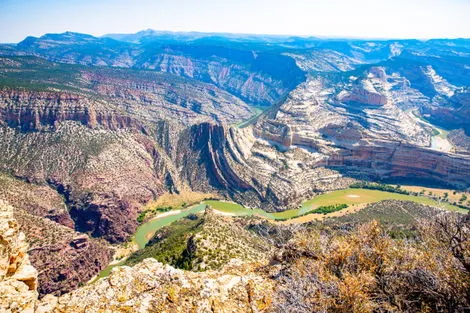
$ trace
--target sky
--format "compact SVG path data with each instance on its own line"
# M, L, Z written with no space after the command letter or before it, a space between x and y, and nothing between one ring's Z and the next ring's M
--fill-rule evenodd
M279 0L120 0L0 0L0 42L19 42L29 35L40 36L46 33L61 33L67 31L81 32L98 36L109 33L133 33L145 29L184 31L219 32L293 35L330 37L381 38L470 38L470 0Z

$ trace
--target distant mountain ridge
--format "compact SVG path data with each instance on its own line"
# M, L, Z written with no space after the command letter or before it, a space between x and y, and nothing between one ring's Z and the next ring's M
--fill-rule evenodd
M411 40L347 40L308 38L284 36L221 34L191 32L180 33L146 30L133 34L115 34L96 37L90 35L70 32L59 34L47 34L39 38L29 37L16 45L0 45L0 54L13 55L35 55L57 62L99 66L124 67L154 70L197 79L205 82L212 83L251 104L264 106L276 104L298 85L304 81L307 73L322 71L338 71L357 68L361 65L380 62L405 52L418 55L423 54L439 57L470 57L470 40L466 39L446 40L442 39L425 41Z

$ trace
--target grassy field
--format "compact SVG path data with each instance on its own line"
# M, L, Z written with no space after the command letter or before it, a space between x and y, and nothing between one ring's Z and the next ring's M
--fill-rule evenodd
M447 203L437 201L424 196L419 196L407 195L376 190L360 189L351 189L340 190L320 195L312 199L305 202L302 206L312 209L321 206L343 203L350 205L356 205L366 203L372 203L384 200L404 200L437 207L440 207L444 209L465 213L468 211Z
M274 213L268 213L259 209L249 209L237 203L213 200L209 201L204 201L204 203L219 211L226 213L232 213L239 216L250 215L257 215L276 220L293 218L306 213L319 207L340 204L346 204L353 207L357 205L372 203L384 200L404 200L432 206L441 207L448 210L466 213L467 211L451 204L434 200L424 196L418 196L399 194L390 192L386 192L378 190L360 189L349 188L349 189L340 190L327 193L317 196L303 203L301 208Z

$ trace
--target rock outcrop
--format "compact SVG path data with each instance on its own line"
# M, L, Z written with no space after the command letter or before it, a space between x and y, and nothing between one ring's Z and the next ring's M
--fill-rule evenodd
M326 162L325 166L335 169L347 175L360 178L373 180L390 179L412 182L417 182L438 183L442 185L447 185L456 188L464 189L469 187L470 167L470 155L447 154L402 143L373 141L369 145L358 148L354 147L343 149L336 155L331 155Z
M27 252L28 246L23 233L19 231L19 226L13 216L13 208L3 201L0 200L0 311L7 313L34 313L36 301L38 296L37 289L38 283L37 276L38 274L36 270L30 263Z
M95 312L99 311L108 312L220 312L266 312L273 302L274 282L257 269L263 264L254 263L246 264L233 260L220 271L209 271L198 273L180 270L151 259L146 259L132 268L126 266L115 268L110 276L59 297L48 295L39 301L37 292L38 282L36 269L30 265L27 252L28 248L24 234L19 231L19 227L14 217L15 209L4 202L0 200L0 311L11 313ZM73 248L85 249L88 241L83 237L77 237L70 243Z
M353 180L344 177L335 171L319 166L324 157L318 153L295 146L288 148L284 147L255 136L252 127L240 129L210 124L200 124L189 129L189 134L181 136L179 147L188 147L186 153L177 158L176 162L182 169L181 176L193 188L199 190L212 190L244 204L249 207L261 207L270 211L282 210L286 208L298 206L302 200L323 190L339 188L348 186Z
M105 104L90 99L77 94L65 92L36 92L12 90L2 90L0 93L0 118L1 122L9 127L21 129L21 131L34 131L51 129L58 125L58 123L66 121L75 121L92 128L101 127L113 130L129 128L144 131L144 124L128 115L118 113L118 108L106 108Z
M271 305L274 286L272 282L253 271L253 265L230 264L222 271L216 272L210 271L199 273L189 272L176 269L168 265L164 265L153 259L146 259L132 268L126 266L115 268L109 277L101 279L93 284L79 289L71 293L58 298L51 296L45 297L36 312L41 313L66 312L70 313L105 312L196 312L200 313L205 312L266 312Z
M154 144L143 135L123 130L115 132L91 128L72 122L60 123L54 132L30 132L26 133L8 128L1 128L1 170L10 172L17 177L40 184L48 184L63 196L77 230L88 232L95 236L103 236L112 242L122 241L135 231L137 213L137 209L163 192L164 188L162 183L165 165L153 148ZM162 172L157 172L154 168L163 166Z
M345 84L343 89L326 89L329 83L324 80L311 80L292 92L288 100L273 113L259 120L254 129L254 134L259 138L274 142L279 145L286 151L302 147L306 150L319 155L315 166L330 168L346 176L364 179L413 179L451 185L458 188L465 188L469 187L470 167L470 159L467 152L461 150L453 153L443 153L431 145L431 126L416 117L407 110L397 97L398 85L405 89L410 87L400 85L400 78L387 76L384 69L373 68L362 79L354 78L352 83ZM369 91L357 93L357 85L366 86ZM370 96L373 89L374 95L379 93L380 97Z

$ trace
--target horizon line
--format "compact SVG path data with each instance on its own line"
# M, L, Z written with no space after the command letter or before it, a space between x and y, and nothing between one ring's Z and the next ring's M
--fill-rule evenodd
M60 35L70 33L75 34L88 35L97 38L106 38L107 36L118 35L134 35L142 32L151 31L157 33L191 34L212 35L219 35L223 37L225 35L250 36L259 36L276 37L314 39L323 40L358 40L365 41L369 40L380 41L386 41L395 40L399 41L416 40L420 41L439 40L470 40L470 37L437 37L415 38L391 37L371 37L363 36L365 37L355 36L334 36L316 35L284 34L262 33L225 32L189 30L167 30L147 28L134 32L115 32L98 35L82 32L69 30L61 32L47 32L38 37L30 35L28 35L18 42L0 42L2 44L18 44L26 39L30 37L37 38L42 38L43 36L55 34ZM121 40L114 39L114 40L121 41Z

